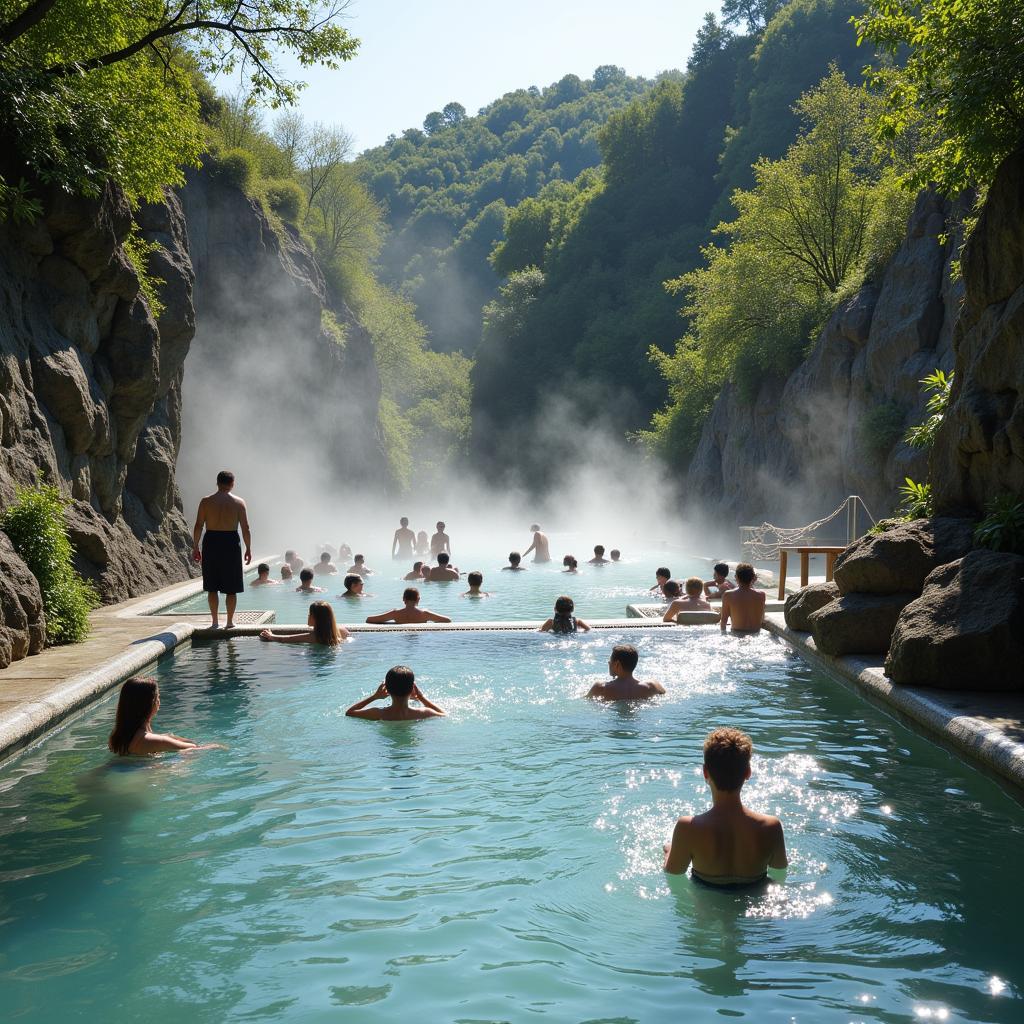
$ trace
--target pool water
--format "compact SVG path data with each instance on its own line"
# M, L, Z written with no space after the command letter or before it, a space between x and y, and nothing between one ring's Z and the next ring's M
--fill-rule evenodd
M722 1016L758 1022L1021 1021L1024 810L988 780L810 669L774 637L740 638L695 626L684 630L604 630L572 639L499 632L361 634L339 651L266 645L242 638L181 653L158 666L163 698L158 726L231 747L182 757L113 759L103 749L115 707L110 699L8 766L0 791L0 1003L5 1021L290 1021L705 1021ZM783 817L792 863L784 882L760 893L718 893L663 875L661 846L677 816L705 806L699 751L706 731L717 724L741 724L756 740L755 774L744 793L751 806ZM394 725L347 719L343 708L375 688L387 667L412 664L424 692L450 711L446 719ZM662 679L669 694L647 706L597 705L579 698L603 672L610 646L624 640L639 646L641 677Z
M238 608L274 610L277 623L305 622L311 599L329 599L340 622L359 623L367 616L401 607L404 588L417 585L421 593L421 607L449 616L456 621L486 621L535 620L549 618L556 598L564 593L573 597L580 618L624 618L627 604L656 602L661 595L648 593L655 582L655 569L665 564L679 579L695 574L706 580L712 577L708 560L655 549L646 553L628 552L622 562L600 566L580 565L577 576L562 572L561 548L575 552L584 550L564 537L551 540L554 562L536 566L528 559L525 572L502 571L508 551L457 550L455 562L464 573L461 582L409 583L402 578L412 569L412 561L393 561L385 554L366 552L366 564L376 571L366 581L363 599L342 598L344 570L336 576L316 577L314 585L325 588L325 594L305 595L294 592L299 583L250 588L255 571L246 574L246 589L239 597ZM473 599L460 596L469 588L464 575L473 570L482 570L488 598ZM176 612L207 612L207 596L201 593L173 607ZM280 569L276 566L270 576L278 578Z

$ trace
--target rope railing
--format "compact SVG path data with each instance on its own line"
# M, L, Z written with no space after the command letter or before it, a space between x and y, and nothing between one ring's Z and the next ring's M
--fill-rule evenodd
M783 528L764 521L760 526L740 526L741 545L748 561L769 561L778 557L780 548L807 545L814 540L814 533L836 520L845 511L847 519L847 542L852 543L858 536L858 509L862 509L873 526L876 521L861 497L857 495L850 495L830 514L814 522L798 528Z

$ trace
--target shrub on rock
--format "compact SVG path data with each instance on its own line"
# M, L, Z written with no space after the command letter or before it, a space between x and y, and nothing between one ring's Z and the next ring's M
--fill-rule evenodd
M919 519L897 525L883 532L861 537L840 554L835 562L834 579L841 594L919 594L929 573L939 566L963 557L973 546L973 524L971 520L948 517Z
M806 632L811 630L809 616L840 596L838 586L832 581L824 583L809 585L787 597L784 608L785 622L790 629Z
M895 683L975 690L1024 690L1024 556L978 550L933 571L927 578L921 597L907 605L899 617L884 668Z
M917 595L909 593L895 594L857 594L845 594L826 604L808 617L816 648L823 653L835 656L850 654L883 654L887 652L900 613Z
M6 668L10 663L40 651L45 644L45 620L42 597L37 581L5 535L0 533L0 669Z

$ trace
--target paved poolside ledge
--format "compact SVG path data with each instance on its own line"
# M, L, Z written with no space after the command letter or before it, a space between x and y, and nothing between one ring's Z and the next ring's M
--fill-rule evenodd
M767 629L784 639L809 662L821 668L830 676L917 729L1001 783L1017 801L1024 803L1024 694L1017 692L954 691L896 685L884 675L883 658L875 656L829 656L817 650L811 634L788 629L782 614L770 614L765 616Z

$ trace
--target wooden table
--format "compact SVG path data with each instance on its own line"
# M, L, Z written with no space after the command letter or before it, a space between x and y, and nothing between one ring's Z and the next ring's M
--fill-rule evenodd
M800 555L801 587L807 587L809 578L809 557L813 554L824 554L826 558L826 581L832 581L835 560L841 552L845 550L845 546L799 546L795 547L779 547L779 553L780 559L778 600L784 600L786 596L785 589L789 551L794 551Z

